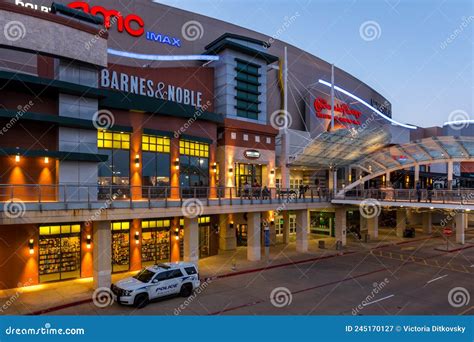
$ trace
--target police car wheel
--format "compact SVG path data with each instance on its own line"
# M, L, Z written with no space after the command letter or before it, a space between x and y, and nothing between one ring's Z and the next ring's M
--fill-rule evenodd
M192 291L192 285L190 284L183 284L180 290L180 295L183 297L189 297L191 295Z
M138 295L137 295L134 301L134 305L138 308L142 308L146 306L148 304L149 300L148 295L143 293Z

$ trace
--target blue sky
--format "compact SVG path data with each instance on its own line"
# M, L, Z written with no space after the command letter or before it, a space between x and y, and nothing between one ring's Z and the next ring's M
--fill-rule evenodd
M359 78L380 92L392 102L393 116L398 120L424 126L442 125L450 116L451 112L465 111L470 119L474 119L474 65L474 1L469 0L271 0L162 0L159 2L233 23L272 36L280 28L287 18L298 13L297 19L278 38L337 65ZM367 41L361 38L360 26L367 21L375 21L380 28L376 39Z

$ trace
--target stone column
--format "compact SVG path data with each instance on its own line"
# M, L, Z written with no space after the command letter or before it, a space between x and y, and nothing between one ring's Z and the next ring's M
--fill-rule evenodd
M386 172L385 179L385 186L387 187L391 187L391 180L390 176L391 174L390 172Z
M301 252L303 253L308 251L308 235L309 217L309 213L307 209L301 210L296 211L296 248L297 252Z
M235 250L237 245L236 232L236 228L231 216L226 214L220 214L219 217L219 249L223 251L230 250Z
M111 284L112 263L111 254L112 237L111 232L111 221L95 221L92 223L93 237L92 243L93 245L93 284L95 289L102 287L109 288Z
M284 211L282 212L283 220L283 232L282 230L283 236L283 242L286 246L289 242L290 229L289 220L289 211Z
M465 242L465 225L466 215L463 213L456 213L455 216L456 236L456 242L460 244L464 244Z
M199 232L198 219L197 217L193 218L184 217L184 261L189 262L197 263L199 259Z
M452 190L453 172L453 162L451 161L450 160L447 164L447 170L448 188L450 190Z
M347 244L346 233L347 227L346 212L346 208L342 207L337 207L335 211L335 229L336 241L342 241L342 245L344 246Z
M403 237L403 232L405 231L406 227L406 220L407 214L406 209L397 209L396 218L396 233L397 237Z
M423 212L422 220L423 230L425 234L431 234L432 232L432 213L430 212Z
M261 221L260 212L255 212L251 213L248 213L248 225L247 248L247 259L250 261L259 261L261 258Z
M414 183L413 188L416 189L416 186L419 181L419 177L420 167L417 163L414 167Z
M378 214L377 216L371 217L366 219L368 232L369 235L371 240L377 240L378 238L379 219Z

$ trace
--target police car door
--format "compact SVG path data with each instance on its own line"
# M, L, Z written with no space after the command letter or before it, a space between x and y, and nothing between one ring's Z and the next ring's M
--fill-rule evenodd
M152 299L168 295L172 293L171 290L175 281L174 279L170 279L170 275L174 271L171 270L158 273L152 281L152 286L150 286L148 290L149 294L149 298Z

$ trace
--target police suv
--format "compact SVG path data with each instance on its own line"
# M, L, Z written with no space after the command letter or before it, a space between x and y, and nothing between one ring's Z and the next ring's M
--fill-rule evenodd
M163 263L144 268L135 276L123 279L112 285L111 289L117 302L121 304L134 305L140 308L144 307L152 300L161 297L176 295L187 297L191 295L194 289L200 286L199 276L197 266L192 263L179 262L177 263Z

